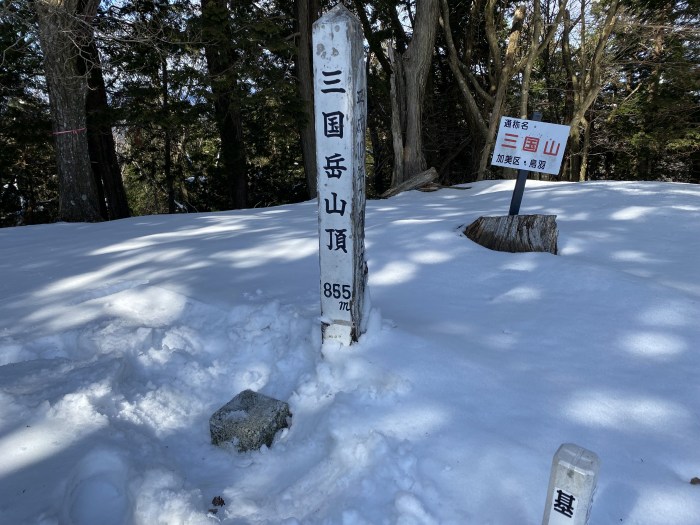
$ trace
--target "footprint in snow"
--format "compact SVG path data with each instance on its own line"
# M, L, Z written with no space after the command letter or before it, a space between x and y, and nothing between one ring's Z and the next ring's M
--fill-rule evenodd
M116 451L105 449L100 449L92 451L82 458L68 476L61 514L61 525L122 525L130 521L131 503L127 488L127 465Z

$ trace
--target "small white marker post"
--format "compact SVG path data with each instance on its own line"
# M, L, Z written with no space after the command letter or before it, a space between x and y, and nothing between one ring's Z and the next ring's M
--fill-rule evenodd
M595 453L574 444L566 443L560 446L553 459L545 510L543 521L543 525L587 525L599 470L599 458Z
M349 346L364 330L363 314L365 303L367 269L364 254L366 79L362 29L360 21L342 5L338 4L313 24L312 31L317 169L318 173L319 250L321 281L321 310L323 341L336 341Z

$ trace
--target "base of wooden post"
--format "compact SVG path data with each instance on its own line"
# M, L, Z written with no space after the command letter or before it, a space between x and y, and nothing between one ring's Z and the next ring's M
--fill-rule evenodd
M510 216L481 217L468 226L464 231L465 235L473 241L487 248L498 251L511 252L548 252L557 255L557 244L558 232L555 215L508 215Z

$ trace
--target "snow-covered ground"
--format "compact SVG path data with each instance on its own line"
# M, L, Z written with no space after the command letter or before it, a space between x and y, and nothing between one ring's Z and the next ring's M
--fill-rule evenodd
M470 189L443 189L434 193L409 192L388 200L368 202L366 238L372 309L367 333L352 348L321 344L316 202L228 213L142 217L102 224L58 224L0 230L0 522L4 525L308 524L353 525L411 524L540 525L542 518L552 457L561 443L572 442L598 453L602 465L590 525L699 525L700 486L689 483L700 471L700 186L663 183L528 183L520 213L557 214L560 255L495 253L471 242L460 231L479 216L507 214L513 182L473 183ZM210 445L208 417L236 394L248 388L289 402L293 414L292 427L279 433L272 448L242 454ZM226 502L215 514L209 512L217 495Z

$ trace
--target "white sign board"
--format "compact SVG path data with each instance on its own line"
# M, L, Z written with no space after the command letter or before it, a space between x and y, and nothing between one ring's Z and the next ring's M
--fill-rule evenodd
M490 165L558 175L569 135L569 126L503 116L501 120L492 159Z

